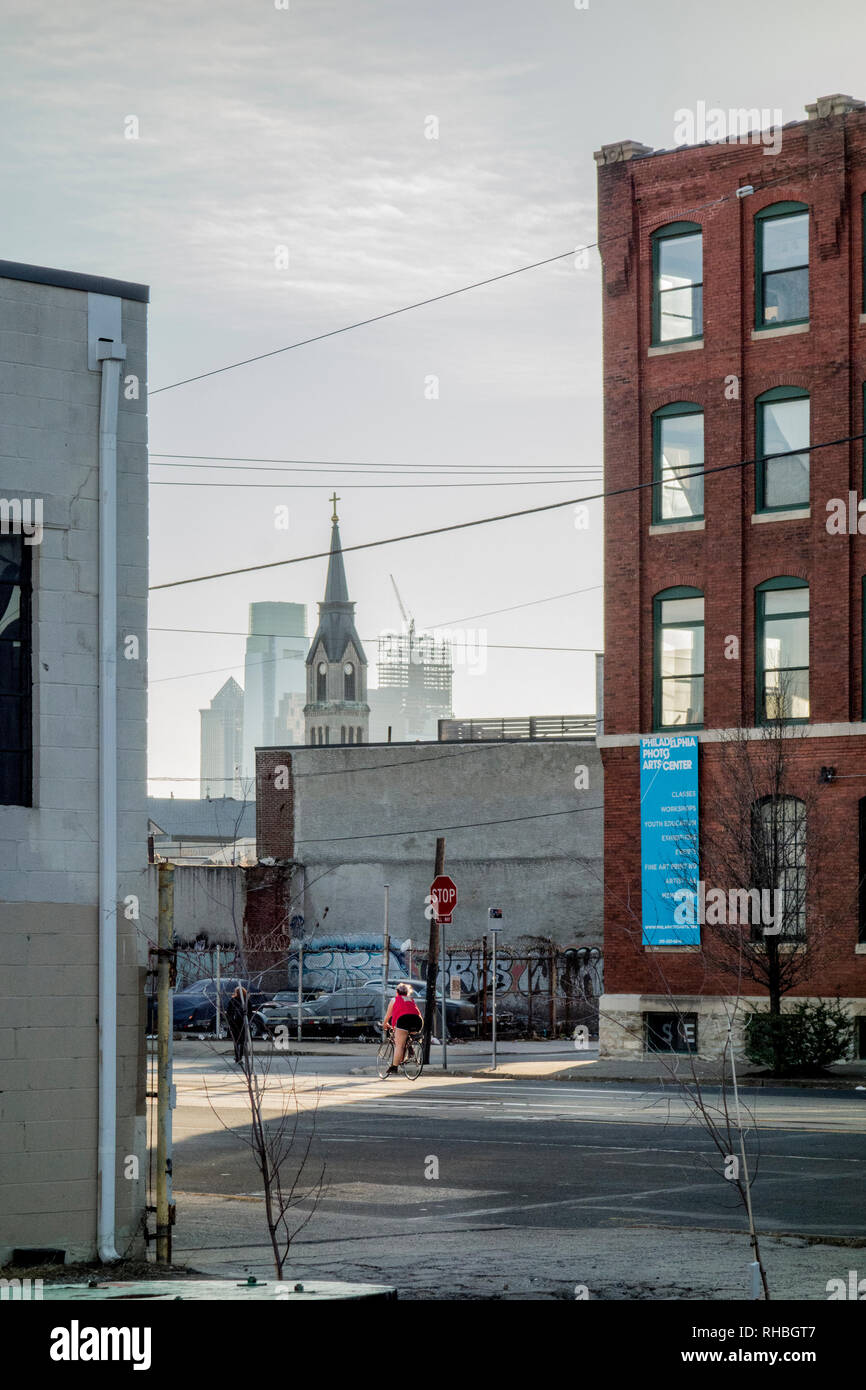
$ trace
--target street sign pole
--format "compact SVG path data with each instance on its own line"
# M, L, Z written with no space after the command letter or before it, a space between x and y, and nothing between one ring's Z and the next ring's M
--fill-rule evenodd
M491 907L488 911L488 920L492 941L492 1066L491 1070L496 1070L497 1064L497 939L498 933L501 928L502 909Z
M492 1070L496 1070L497 1064L497 994L496 990L497 972L497 929L492 929L492 936L492 1016Z
M446 1005L446 972L445 939L445 926L440 922L441 983L442 999L441 1020L442 1065L443 1071L447 1068L447 1028Z
M382 1019L384 1019L387 1008L388 980L390 953L389 900L390 892L389 885L384 885L384 916L383 939L383 970L382 993Z

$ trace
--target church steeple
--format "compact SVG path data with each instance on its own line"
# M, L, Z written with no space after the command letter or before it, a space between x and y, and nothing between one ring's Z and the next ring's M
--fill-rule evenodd
M319 623L307 657L307 703L305 707L306 742L315 744L368 742L369 708L366 702L367 680L367 661L354 622L354 604L349 598L336 505L339 500L335 492L330 500L333 504L331 540L324 600L319 605Z

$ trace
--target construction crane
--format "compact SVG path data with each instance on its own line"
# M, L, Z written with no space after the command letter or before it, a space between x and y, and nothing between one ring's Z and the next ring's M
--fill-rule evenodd
M398 603L404 623L408 631L410 654L414 648L415 640L415 626L414 617L410 617L405 608L400 593L393 575L389 575Z

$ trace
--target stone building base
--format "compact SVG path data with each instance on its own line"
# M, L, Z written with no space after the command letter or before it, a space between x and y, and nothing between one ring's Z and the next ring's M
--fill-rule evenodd
M602 1059L643 1058L655 1056L657 1052L647 1048L648 1014L669 1015L672 1027L676 1028L676 1013L696 1016L697 1037L695 1055L701 1059L712 1060L721 1057L727 1040L728 1014L734 1010L732 1032L736 1056L743 1056L743 1025L752 1007L766 1008L766 997L742 996L736 1001L729 997L709 995L700 996L637 994L606 994L601 997L599 1016L599 1054ZM866 1017L866 998L842 998L840 1002L853 1017ZM782 1009L785 1013L806 996L797 996L783 1000ZM818 1002L816 996L808 1002Z

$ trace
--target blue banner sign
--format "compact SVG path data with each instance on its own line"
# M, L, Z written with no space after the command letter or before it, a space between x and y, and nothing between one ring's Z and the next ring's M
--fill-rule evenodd
M640 788L641 809L642 905L642 939L644 945L679 945L700 944L700 929L696 907L699 872L697 857L698 835L698 739L693 735L658 735L640 739L641 765Z

